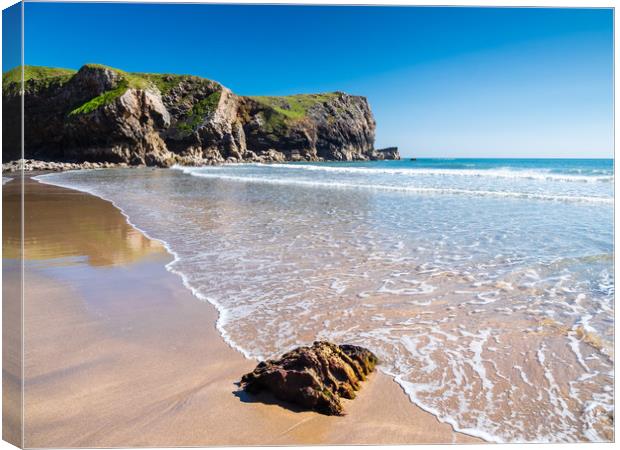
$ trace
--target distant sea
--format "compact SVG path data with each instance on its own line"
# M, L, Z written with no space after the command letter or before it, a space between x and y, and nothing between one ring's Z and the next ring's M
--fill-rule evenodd
M381 370L394 377L414 403L461 431L491 441L543 441L562 442L610 440L613 436L613 343L614 321L613 234L613 160L534 159L407 159L400 161L255 165L251 164L169 170L121 169L57 173L39 177L40 181L89 192L114 202L136 226L165 243L176 259L168 268L179 275L199 299L211 302L221 312L217 326L226 341L249 358L263 359L317 339L361 344L375 351L381 359Z

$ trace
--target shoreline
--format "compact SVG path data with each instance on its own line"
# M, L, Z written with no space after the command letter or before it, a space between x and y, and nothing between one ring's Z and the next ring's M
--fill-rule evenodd
M233 340L228 337L226 332L220 325L220 319L226 312L223 306L203 296L189 284L186 276L182 272L174 270L172 266L179 260L179 256L169 245L166 241L152 237L147 232L131 222L129 215L118 205L112 200L88 191L72 189L97 198L112 205L124 218L127 224L150 240L157 242L163 246L167 252L173 259L164 266L168 272L180 278L184 288L188 290L198 301L206 303L212 306L217 311L217 319L214 325L224 342L232 349L242 354L247 360L259 362L253 358L242 348L236 344ZM69 189L71 188L62 187L52 183L45 182L42 177L45 173L30 177L34 180L45 185Z
M221 359L210 362L212 378L208 385L217 384L219 388L210 394L218 400L214 403L212 398L207 408L221 411L221 415L215 414L201 428L209 437L197 436L194 429L192 439L183 440L178 434L165 435L154 433L145 445L166 445L167 441L174 445L289 444L379 444L483 442L470 436L454 432L450 426L441 422L412 403L402 388L390 377L382 373L375 373L361 390L357 400L346 403L347 417L334 418L309 412L297 412L268 401L264 403L241 399L243 393L231 392L232 385L244 373L253 369L255 361L244 358L227 343L215 325L219 316L214 305L199 301L187 288L185 280L180 283L176 272L168 267L177 259L175 253L159 240L151 238L132 224L126 214L112 203L92 194L59 187L27 177L26 196L34 189L44 196L62 192L66 195L71 192L87 198L86 202L102 202L110 205L127 226L150 241L159 243L165 249L165 255L158 255L157 265L168 275L146 279L150 285L136 291L155 289L162 279L174 286L174 294L184 298L183 304L203 316L207 315L211 318L209 346L216 347ZM30 444L28 434L25 442L31 446L54 446L62 442L75 442L79 445L127 445L135 442L126 428L120 434L126 437L119 440L119 434L92 437L92 440L47 441L44 434L37 434L36 445ZM237 430L230 430L230 423L236 416L252 430L241 437ZM204 406L190 415L178 414L173 418L187 427L187 421L195 422L194 415L205 416ZM187 334L185 321L190 317L177 317L180 329ZM29 421L26 407L26 427L41 420L34 417ZM29 397L34 403L45 402L44 397ZM185 336L195 345L196 336ZM212 430L219 430L218 436L213 436ZM225 366L227 376L220 373ZM151 328L148 333L161 332ZM48 281L40 281L40 287ZM182 311L175 310L177 316ZM389 436L384 435L389 428ZM151 309L148 304L142 306Z
M245 349L240 346L232 339L221 325L221 319L227 312L223 306L209 298L202 295L190 285L185 274L182 272L174 270L173 265L179 260L179 256L170 246L166 241L152 237L149 233L142 229L132 222L128 214L114 201L105 197L86 190L73 189L74 190L85 193L111 204L124 218L127 224L150 240L157 242L162 245L173 259L164 266L168 272L180 278L184 287L199 301L210 305L217 311L217 318L214 325L224 343L233 350L241 354L247 360L256 364L260 361L251 356ZM469 433L459 430L456 426L448 421L442 422L436 414L413 401L410 396L405 387L396 381L395 376L382 369L379 364L375 371L386 377L400 389L411 405L427 414L429 414L438 422L449 426L453 433L457 433L472 439L487 443L495 443L490 436L486 439L474 433ZM58 185L43 181L45 173L30 177L34 180L45 185L59 187ZM72 189L66 187L60 187L66 189Z

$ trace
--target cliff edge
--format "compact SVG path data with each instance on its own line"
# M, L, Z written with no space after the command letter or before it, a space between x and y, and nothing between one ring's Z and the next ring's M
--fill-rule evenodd
M167 167L175 163L193 165L233 162L256 162L399 159L397 149L378 150L374 148L375 120L365 97L349 95L342 92L271 97L254 97L240 96L215 81L194 76L165 74L131 73L97 64L87 64L78 71L25 65L24 87L25 157L51 161L123 163ZM3 74L3 162L20 158L21 67Z

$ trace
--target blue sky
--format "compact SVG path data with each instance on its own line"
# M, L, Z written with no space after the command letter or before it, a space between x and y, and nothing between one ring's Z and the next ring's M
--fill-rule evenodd
M273 95L340 90L369 97L377 122L377 147L398 145L404 155L456 157L612 157L613 147L613 12L607 9L371 7L103 4L26 3L25 14L26 64L76 68L87 62L98 62L130 71L188 73L215 79L240 94Z
M7 8L2 11L2 58L3 72L16 66L21 63L21 4L17 3Z

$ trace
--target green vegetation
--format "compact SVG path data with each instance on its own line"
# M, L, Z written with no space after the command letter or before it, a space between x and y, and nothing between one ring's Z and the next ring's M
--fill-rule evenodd
M188 75L161 74L151 73L126 72L115 68L99 64L87 64L86 67L97 69L107 69L115 72L120 75L121 80L118 86L114 89L106 92L90 100L86 103L74 109L68 115L86 114L91 112L102 106L108 104L125 93L129 89L136 89L143 90L156 87L160 91L162 95L166 95L183 81L191 79L202 80L207 83L214 84L211 80L203 79ZM201 119L209 112L216 107L219 100L219 91L216 96L213 95L195 105L184 126L185 131L193 129Z
M259 103L272 109L290 119L296 120L304 118L308 115L308 111L315 105L325 103L337 96L337 93L325 93L321 94L302 94L287 96L252 96L251 98Z
M194 104L191 110L184 121L178 123L177 128L185 134L188 134L192 132L203 122L205 118L216 110L221 96L221 91L214 92L207 97Z
M27 84L25 89L33 89L37 91L43 90L48 88L54 84L63 84L69 80L76 72L70 69L44 67L40 66L32 66L26 65L24 68L24 79ZM21 84L22 70L20 65L2 74L2 80L3 90L10 95L18 95L21 88Z
M140 76L134 74L122 72L121 74L123 78L127 83L128 88L145 90L153 87L155 85L148 80Z
M105 92L76 108L69 113L69 116L87 114L99 108L100 107L110 103L117 98L123 95L128 90L128 83L124 80L119 83L117 88Z
M132 73L132 75L139 77L155 85L160 91L164 96L168 93L180 83L181 81L189 79L194 77L186 75L162 74L148 73Z
M102 64L94 63L88 63L83 66L84 67L94 69L109 69L109 70L121 72L120 70L110 66Z
M119 81L115 87L74 108L69 114L70 116L90 113L122 96L129 89L158 89L164 96L184 81L193 82L184 91L182 101L191 101L193 96L215 90L212 94L195 104L182 122L177 125L180 131L188 133L196 129L203 120L216 109L221 95L220 85L210 80L189 75L126 72L112 67L100 64L86 64L84 68L95 69L105 69L113 71L119 75ZM316 105L325 103L336 97L339 93L325 93L321 94L303 94L280 97L274 96L255 96L249 97L263 107L260 111L264 119L267 130L275 134L282 132L293 122L301 121L308 116L310 110ZM25 81L36 80L27 85L26 89L40 90L49 88L57 83L61 85L73 77L77 71L69 69L25 65L24 70ZM20 90L21 65L3 74L3 85L6 92L16 93Z
M150 81L143 76L143 74L126 72L112 67L100 64L87 64L83 67L94 69L106 69L112 71L116 73L120 76L123 81L126 81L127 88L140 89L147 89L153 85Z
M24 65L24 80L27 81L32 79L37 80L59 77L68 78L77 72L71 69ZM3 85L7 85L9 83L19 83L21 80L21 65L3 73L2 81Z
M253 96L249 98L268 108L262 114L265 120L265 127L269 133L278 134L282 132L289 122L302 120L307 117L310 109L317 104L324 104L337 96L337 93L325 93L321 94L302 94L287 96Z
M139 74L129 73L111 67L98 64L87 64L86 67L96 69L106 69L114 71L120 76L120 80L115 88L105 92L72 110L68 116L87 114L103 106L112 102L121 96L129 89L137 89L144 90L153 87L153 83Z

